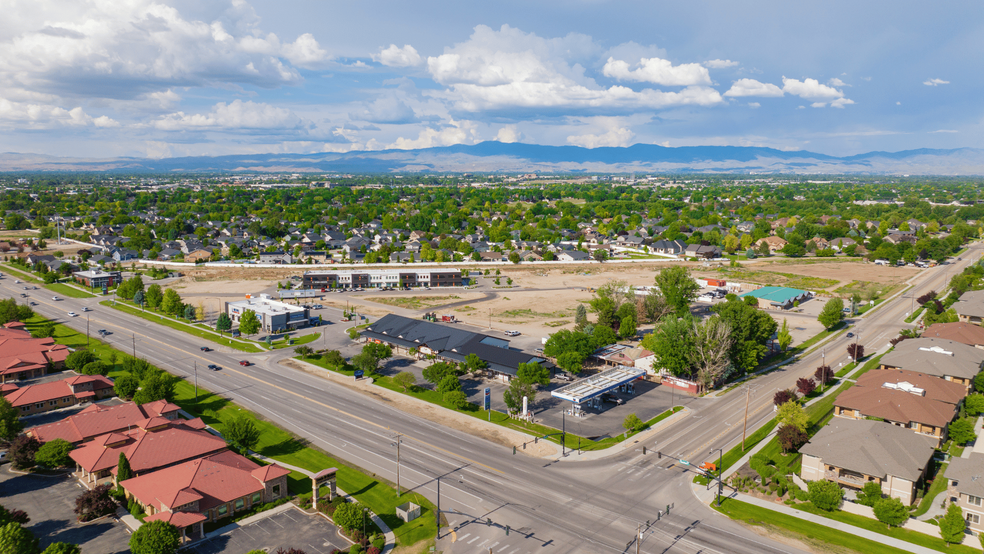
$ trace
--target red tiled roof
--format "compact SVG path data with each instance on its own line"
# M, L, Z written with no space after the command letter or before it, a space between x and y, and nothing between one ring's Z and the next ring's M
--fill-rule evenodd
M199 499L199 511L203 512L216 506L263 490L265 486L250 473L260 466L233 451L226 451L203 458L194 460L123 481L120 485L134 495L145 505L163 506L170 509Z
M170 523L179 529L181 529L206 520L208 518L205 515L197 513L180 511L174 512L166 511L168 512L159 512L145 518L143 523L159 520Z
M46 366L48 362L55 363L63 362L67 357L69 353L67 346L59 344L55 344L53 338L33 338L25 331L17 329L5 329L0 329L0 374L11 374L31 369L35 369Z
M27 432L43 442L61 438L73 443L78 443L111 432L125 430L131 427L137 422L162 413L158 411L161 407L172 407L176 411L178 407L163 400L138 406L132 402L111 406L92 405L74 415L57 422L28 429Z
M227 446L224 440L207 432L186 426L184 420L172 421L159 418L168 424L169 428L161 430L147 431L141 428L136 428L123 433L112 433L81 445L71 452L70 456L82 467L88 471L95 472L112 469L115 474L120 452L125 455L135 473L140 474L185 461L225 450Z
M275 463L269 465L260 467L252 471L252 475L256 478L265 483L285 475L289 475L291 472Z
M76 376L66 379L22 387L6 396L7 400L16 407L68 397L81 395L73 393L71 381L79 379ZM113 388L113 382L108 378L101 376L86 377L86 382L92 382L95 389ZM89 396L93 395L90 391Z
M10 383L4 383L0 385L0 395L6 396L10 392L17 390L19 388L16 384Z
M936 323L926 328L921 337L926 338L939 338L958 342L972 346L984 345L984 328L977 325L965 322L955 322L951 323Z
M149 418L135 422L136 426L142 429L152 429L163 426L168 426L172 421L163 417L157 416Z
M81 391L83 392L74 393L74 396L78 399L90 397L95 397L95 393L91 391Z

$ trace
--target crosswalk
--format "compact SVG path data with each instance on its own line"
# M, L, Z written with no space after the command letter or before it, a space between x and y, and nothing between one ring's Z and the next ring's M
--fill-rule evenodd
M522 545L511 544L507 541L484 538L480 535L475 535L471 533L465 533L458 536L452 548L453 552L460 552L487 553L490 551L496 554L527 554L533 551L526 549ZM520 535L517 540L523 539ZM467 545L466 547L462 548L463 545Z

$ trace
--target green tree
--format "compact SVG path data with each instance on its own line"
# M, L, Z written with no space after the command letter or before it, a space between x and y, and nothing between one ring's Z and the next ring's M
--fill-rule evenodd
M134 475L128 460L123 452L120 452L118 463L118 470L117 477L119 482L132 478Z
M146 301L146 294L142 291L137 291L134 295L133 299L134 303L143 306Z
M161 308L164 313L177 317L180 316L184 308L184 305L180 296L174 289L165 289L161 304Z
M960 505L954 503L950 503L945 514L939 521L940 534L942 538L948 546L952 543L961 543L965 536L966 524Z
M127 373L116 378L114 384L114 392L117 397L124 399L131 399L139 387L139 380L135 377Z
M350 531L360 527L363 523L364 515L361 504L354 502L347 502L338 506L332 515L332 519L335 524L347 531Z
M218 315L216 323L216 329L220 331L229 331L232 327L232 321L228 314L223 312Z
M637 330L636 321L634 316L627 316L621 319L618 335L624 338L633 337L636 335Z
M224 435L227 441L242 454L245 455L257 445L261 433L251 418L244 414L240 413L227 424Z
M874 504L873 509L875 517L881 522L886 524L890 528L893 526L900 526L909 519L909 510L907 506L903 504L901 500L897 498L885 498L879 500Z
M186 320L193 321L195 317L195 308L190 304L185 304L183 308L183 315Z
M595 326L592 332L592 339L593 343L596 347L600 347L610 345L616 343L617 339L617 336L614 330L609 326L598 324L600 325Z
M164 294L160 285L158 284L151 284L148 288L145 294L145 300L148 307L156 310L162 303Z
M441 395L442 399L448 392L461 390L461 384L459 379L456 375L448 374L443 377L437 385L437 392Z
M454 390L443 393L443 401L452 407L452 408L460 410L465 408L469 403L467 399L467 395L461 390Z
M65 361L65 366L70 369L77 371L81 371L86 365L92 362L97 361L97 357L90 350L80 349L68 355Z
M950 424L949 429L949 437L955 442L959 444L966 444L976 438L973 420L967 417L958 419Z
M310 346L302 345L294 348L294 353L300 356L305 359L313 354L313 350Z
M14 440L25 427L19 418L19 411L9 401L0 396L0 442L8 442Z
M642 348L652 351L660 366L674 376L689 378L693 373L691 361L694 359L696 351L696 339L693 333L693 326L689 317L685 318L669 318L662 321L653 332L645 336L641 344Z
M570 373L575 374L579 373L581 371L584 358L579 352L574 351L562 352L556 359L556 362L558 366Z
M781 425L788 425L796 428L803 432L807 429L809 418L802 406L798 402L792 401L788 401L778 407L776 417L777 422Z
M667 303L679 318L689 314L690 305L696 298L699 287L686 267L678 266L663 269L655 276L655 283Z
M394 382L398 385L403 387L406 394L409 388L414 386L416 382L415 376L412 372L406 371L401 371L393 378Z
M843 319L844 304L842 299L834 297L827 301L820 313L817 320L827 329L831 329Z
M551 357L558 358L565 353L576 353L580 355L580 361L584 360L594 352L595 346L590 335L580 331L575 330L573 331L564 329L551 334L544 346L544 355Z
M535 362L529 363L519 363L516 378L531 384L538 384L544 386L549 385L550 379L550 370L540 364Z
M45 443L40 447L35 455L35 462L39 465L50 468L64 467L70 465L72 461L68 454L73 450L73 445L64 439L55 439Z
M978 373L974 378L974 389L980 393L984 393L984 371Z
M51 543L41 554L81 554L81 547L75 544L60 542Z
M521 259L519 253L515 251L512 251L508 256L509 261L515 264L516 264L520 263Z
M843 498L843 490L834 482L826 480L817 480L808 483L808 491L810 500L814 506L823 511L832 511L838 509Z
M793 339L790 332L788 324L786 319L784 318L777 335L777 342L781 350L786 350L791 343Z
M767 345L772 336L777 332L778 325L774 319L767 313L733 295L729 295L728 301L717 304L711 309L720 315L723 321L729 323L732 342L729 352L729 358L734 367L744 371L749 371L755 368L768 351Z
M101 361L97 360L87 364L81 369L81 373L85 375L108 375L109 367Z
M535 385L525 382L518 378L510 380L509 386L503 393L503 399L508 409L512 412L519 412L522 407L524 397L527 398L528 407L533 407L537 393Z
M437 362L425 368L422 373L425 380L435 385L439 384L446 376L451 375L457 376L459 374L456 364L445 362Z
M329 350L323 355L323 359L326 364L337 369L343 367L345 364L345 359L343 355L337 350Z
M583 304L579 303L576 308L575 313L575 330L582 331L584 327L588 323L587 314L587 310Z
M463 364L466 369L470 372L478 372L487 368L488 364L483 360L475 353L470 353L466 358Z
M242 313L239 320L239 329L241 333L250 336L256 334L260 329L261 323L255 311L251 309L245 309Z
M180 533L174 525L158 520L146 523L133 532L129 540L130 549L132 554L174 554L180 545Z
M176 385L179 379L158 369L152 371L148 371L144 379L141 384L141 388L136 392L133 399L135 403L139 405L158 400L162 400L173 401L175 392Z
M627 431L640 431L645 428L645 424L634 412L625 417L622 424L623 428Z
M877 483L869 480L856 495L857 503L865 506L872 507L883 498L883 494L881 486Z
M964 404L967 414L971 416L977 416L984 412L984 395L977 393L966 396Z
M0 551L4 554L36 554L38 550L38 539L34 537L30 530L23 528L20 523L10 522L0 528Z

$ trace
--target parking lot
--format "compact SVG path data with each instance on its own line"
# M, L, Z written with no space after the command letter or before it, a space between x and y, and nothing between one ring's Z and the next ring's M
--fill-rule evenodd
M111 554L129 552L128 544L129 536L123 524L111 518L84 525L78 524L74 512L75 500L84 490L71 476L48 477L10 473L8 465L0 466L0 502L6 509L19 509L25 511L31 520L27 526L40 540L40 546L42 550L54 542L66 542L80 545L83 552L90 553Z
M336 527L323 517L307 515L296 509L292 508L244 526L236 528L221 535L192 544L182 552L198 554L241 554L253 550L263 550L274 553L280 546L285 549L293 547L310 554L329 554L334 548L342 549L350 545L337 535Z

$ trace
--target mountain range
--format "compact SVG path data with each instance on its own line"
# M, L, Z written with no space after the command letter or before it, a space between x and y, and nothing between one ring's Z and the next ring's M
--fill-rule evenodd
M947 149L920 149L895 152L873 152L841 157L806 151L789 151L760 147L718 146L668 147L639 143L628 147L603 147L590 149L576 146L551 146L517 143L484 142L476 144L404 150L358 151L345 153L273 154L179 157L157 159L125 157L100 159L75 158L15 153L0 153L0 172L78 171L140 173L293 172L380 174L424 172L442 173L527 173L538 172L556 174L647 173L832 174L912 175L984 175L984 150L971 148Z

